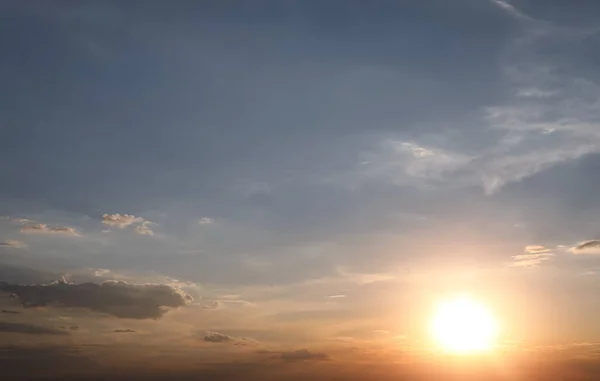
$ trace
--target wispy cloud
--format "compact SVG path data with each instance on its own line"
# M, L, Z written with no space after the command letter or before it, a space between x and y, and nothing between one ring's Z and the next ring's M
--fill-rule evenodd
M26 218L14 218L10 219L11 223L18 225L31 224L36 222L36 221Z
M447 174L452 173L466 166L473 158L463 154L449 152L440 148L428 147L413 142L391 139L384 139L376 150L363 153L363 161L359 173L367 178L374 177L384 177L399 185L404 185L415 179L434 181L444 179Z
M22 227L20 231L24 233L47 234L54 234L59 235L72 236L77 237L82 235L74 228L65 226L52 226L45 224L28 224Z
M21 241L15 240L2 240L4 241L0 241L0 247L7 247L19 249L25 249L28 247L27 244Z
M35 335L67 335L67 332L62 331L51 328L35 325L23 323L18 323L0 322L0 332L7 332L28 334Z
M548 260L555 255L552 253L547 253L543 254L522 254L511 257L515 260L510 266L517 267L536 267L540 265L544 261Z
M503 9L508 13L513 16L522 19L526 19L530 20L531 18L519 10L508 2L500 0L490 0L499 7Z
M524 253L512 257L514 261L509 265L515 267L535 267L539 266L542 262L546 261L554 257L554 253L549 249L544 246L538 245L529 245L524 248Z
M423 185L479 186L490 196L509 183L518 182L562 163L574 161L588 155L600 152L600 87L594 79L585 77L586 71L579 68L576 46L587 40L598 40L597 31L578 28L560 28L532 21L530 28L522 28L522 35L514 39L505 52L502 64L506 83L513 93L501 103L488 105L480 110L482 116L478 134L485 137L479 144L473 145L468 134L456 134L451 141L447 136L426 140L436 144L426 144L417 137L410 140L386 137L372 151L365 155L358 170L362 177L370 180L374 177L388 180L399 185ZM516 16L527 17L508 2L496 0L495 4ZM550 55L548 51L565 51L564 56Z
M551 250L543 246L539 245L530 245L525 247L524 251L529 254L540 254L547 253L551 252Z
M141 235L154 236L154 233L149 226L152 224L150 221L145 221L140 225L135 227L136 234L137 233Z
M374 283L383 281L387 281L395 279L394 275L387 273L361 273L349 272L342 268L338 268L336 272L344 278L344 279L361 285L366 284Z
M570 249L571 252L575 254L600 254L600 240L590 240L578 244Z

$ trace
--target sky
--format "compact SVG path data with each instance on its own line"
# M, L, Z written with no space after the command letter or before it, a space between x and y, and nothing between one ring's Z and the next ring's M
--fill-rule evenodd
M462 380L487 374L492 379L596 379L600 371L600 299L600 233L598 225L600 175L600 3L593 0L529 0L131 1L6 1L0 2L0 362L15 380L38 377L119 376L237 379L368 379L448 377ZM465 292L490 306L502 326L495 358L439 364L440 358L431 351L426 322L439 300Z

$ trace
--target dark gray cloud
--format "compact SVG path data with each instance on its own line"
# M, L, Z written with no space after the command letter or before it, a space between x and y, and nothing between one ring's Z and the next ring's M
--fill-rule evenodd
M204 341L216 343L220 343L233 341L235 339L232 337L221 333L215 332L207 332L207 333L203 338Z
M282 351L259 350L255 353L262 354L277 354L282 359L289 361L315 360L323 360L328 359L328 355L324 353L319 353L311 352L306 349L298 349L300 350L288 351Z
M288 352L281 352L281 358L285 360L293 361L304 360L324 360L328 358L327 354L323 353L317 353L311 352L306 349L297 350Z
M4 241L0 241L0 247L6 247L22 249L27 247L27 246L24 242L15 240L2 240Z
M11 314L19 314L20 312L18 311L2 309L1 311L0 309L0 313Z
M25 285L6 283L0 283L0 290L15 295L25 307L46 306L58 305L56 306L87 308L91 310L110 314L122 318L144 319L149 318L159 319L169 308L182 307L191 301L192 297L170 286L161 284L135 284L119 281L109 281L98 284L91 283L73 284L62 281L41 285Z
M58 327L61 329L68 330L78 330L79 328L79 326L77 325L71 325L69 326L62 326Z
M112 332L117 333L135 333L138 332L132 329L117 329Z
M61 346L39 347L2 346L0 349L0 369L2 369L2 376L9 380L30 380L35 377L42 377L46 380L59 379L68 374L77 374L79 380L82 375L90 375L100 371L100 367L98 363L83 354L79 348L75 347L63 347Z
M600 247L600 240L591 240L580 244L575 247L574 249L578 251L582 251L592 249L599 249Z
M35 325L22 323L18 323L0 322L0 332L6 332L21 333L39 335L66 335L67 333L63 331L58 330L51 328Z

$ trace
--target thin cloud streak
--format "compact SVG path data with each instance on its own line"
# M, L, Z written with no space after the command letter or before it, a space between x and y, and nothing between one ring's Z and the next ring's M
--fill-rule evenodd
M24 226L20 229L20 232L25 233L40 234L59 235L78 237L82 235L74 228L65 226L52 226L45 224L37 223L39 224L28 224Z
M0 247L4 247L20 249L25 249L29 246L27 244L21 241L15 240L3 240L5 241L0 241Z

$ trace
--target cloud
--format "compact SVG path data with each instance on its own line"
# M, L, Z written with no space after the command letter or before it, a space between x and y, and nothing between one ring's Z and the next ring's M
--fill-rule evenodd
M492 0L492 2L502 9L503 9L508 13L513 16L517 18L526 19L531 19L531 18L523 13L512 5L504 1L498 0Z
M67 335L66 332L50 328L34 325L22 323L16 323L0 322L0 332L4 332L21 333L37 335Z
M216 332L208 332L203 336L203 340L208 342L219 343L228 342L234 340L234 338L230 336Z
M138 332L132 329L117 329L112 332L117 333L135 333Z
M529 253L530 254L540 254L547 253L551 252L551 250L543 246L539 245L530 245L525 247L525 252Z
M314 360L325 360L329 357L324 353L315 353L311 352L306 349L302 349L298 350L285 352L281 352L281 358L288 361L293 361Z
M428 135L407 137L398 134L378 138L378 143L363 158L362 164L356 167L358 182L370 183L373 178L403 186L429 187L433 186L460 187L480 186L488 196L494 194L508 184L521 181L561 164L575 161L586 156L600 153L600 131L597 124L600 119L600 85L588 64L589 54L599 39L597 29L580 27L556 27L549 23L532 20L506 1L491 1L509 13L519 17L524 21L512 41L505 46L500 63L503 75L503 86L507 87L509 95L500 102L483 106L479 109L480 116L471 123L478 128L474 135L470 127L451 135L441 133L433 137Z
M14 240L3 240L5 241L0 241L0 247L7 247L21 249L25 249L27 248L27 244L23 243L25 242Z
M111 226L117 227L123 229L133 224L141 223L145 221L143 218L127 214L122 214L116 213L114 214L104 214L102 217L102 223Z
M14 224L19 225L32 224L36 222L36 221L30 219L24 218L12 218L10 221Z
M28 224L23 226L20 231L24 233L47 234L53 234L71 236L75 236L77 237L81 235L77 230L71 227L61 226L50 226L46 224Z
M147 236L153 236L155 235L154 231L149 227L154 224L154 223L141 217L137 217L133 215L116 213L114 214L104 214L102 217L102 223L107 225L124 229L128 227L134 225L138 225L133 229L137 234ZM110 230L108 231L104 230L105 233L110 232Z
M61 326L58 328L66 330L72 330L72 331L80 329L78 325L71 325L69 326Z
M0 313L11 314L19 314L20 312L18 311L2 309L1 311L0 309Z
M523 254L517 255L512 257L514 261L510 266L517 267L536 267L540 265L544 261L551 259L554 255L553 253L545 252L544 253L530 254Z
M94 311L106 313L121 318L144 319L150 318L159 319L168 309L185 306L194 299L180 290L164 284L136 284L119 281L107 281L100 284L91 283L73 284L62 281L43 285L25 285L5 283L0 283L0 291L15 294L25 307L46 306L73 307L86 308Z
M332 295L328 296L328 298L335 299L345 298L347 296L343 294L338 294L336 295Z
M363 164L358 173L367 178L376 177L385 177L397 185L405 185L413 179L432 181L441 181L448 173L453 173L467 165L472 160L471 156L450 152L438 147L426 147L415 142L411 142L394 139L383 139L375 151L363 153Z
M135 228L136 233L140 234L141 235L154 236L154 232L148 226L152 224L150 221L144 221L143 223Z
M349 272L341 268L338 268L337 271L341 276L350 281L361 285L379 282L383 281L387 281L395 279L394 275L386 273L355 273Z
M575 254L600 254L600 240L590 240L581 243L570 249L571 252Z
M210 310L214 310L219 308L219 304L218 301L216 301L211 303L203 305L202 304L202 308L205 309Z
M104 277L110 275L111 275L112 277L113 273L112 271L108 269L104 269L100 268L101 269L97 269L93 270L93 275L97 277Z
M208 217L203 217L198 220L198 224L202 225L206 225L213 224L214 222L214 220Z

